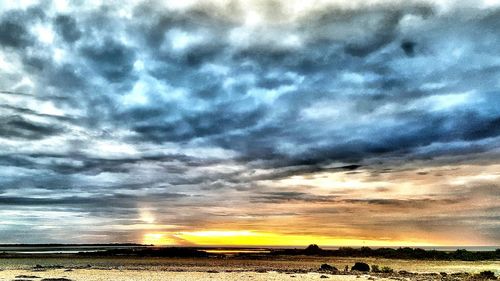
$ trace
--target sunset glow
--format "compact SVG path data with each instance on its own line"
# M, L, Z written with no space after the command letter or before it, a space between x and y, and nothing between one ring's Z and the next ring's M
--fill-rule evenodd
M152 244L160 246L171 245L180 245L174 241L178 240L186 241L184 245L197 246L306 246L313 243L325 246L419 246L434 246L428 242L418 241L401 241L379 240L367 240L338 238L310 235L295 235L272 233L249 231L201 231L199 232L167 233L148 233L144 235L143 244Z

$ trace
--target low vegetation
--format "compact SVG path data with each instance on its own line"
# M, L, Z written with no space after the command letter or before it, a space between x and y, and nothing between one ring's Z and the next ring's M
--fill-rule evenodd
M419 248L413 248L405 247L395 249L393 248L380 248L374 249L367 247L356 248L346 247L342 247L336 250L325 250L313 244L305 249L277 249L271 251L271 255L307 255L324 256L347 257L370 257L396 259L438 260L457 260L468 261L491 260L500 260L500 249L496 249L495 251L468 251L464 249L460 249L455 251L449 251L426 250Z

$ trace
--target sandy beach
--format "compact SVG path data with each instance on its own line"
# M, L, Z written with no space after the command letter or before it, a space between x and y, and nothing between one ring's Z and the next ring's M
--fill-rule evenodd
M191 258L66 258L46 258L42 259L30 258L0 259L0 281L42 281L117 280L317 280L321 279L338 280L479 280L472 277L481 271L492 270L498 275L500 270L500 261L467 262L463 261L427 261L407 260L339 258L309 257L281 257L280 259L268 260L229 258L221 259ZM319 266L325 262L340 268L344 265L352 265L356 261L362 261L383 266L388 266L394 269L395 274L386 274L351 272L335 272L320 271ZM397 272L408 272L402 274Z
M231 280L312 280L328 279L332 280L369 280L370 275L361 275L359 278L355 275L344 276L315 273L290 273L268 272L264 273L252 272L181 272L169 271L147 270L107 270L85 269L75 270L68 272L63 269L57 270L50 270L42 272L33 272L21 270L9 270L0 272L0 280L38 280L58 278L63 278L76 281L104 281L113 280L117 281L134 280L149 280L153 281L168 280ZM390 280L382 278L376 280Z

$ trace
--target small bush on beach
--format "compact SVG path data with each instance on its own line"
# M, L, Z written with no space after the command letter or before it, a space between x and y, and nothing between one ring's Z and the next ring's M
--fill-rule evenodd
M371 271L375 273L393 273L394 271L393 269L387 266L380 267L377 265L372 265L371 267Z
M494 273L494 272L487 270L489 271L483 271L481 272L476 276L482 279L496 280L497 278Z
M394 271L393 269L387 266L385 266L381 268L381 272L384 273L393 273Z

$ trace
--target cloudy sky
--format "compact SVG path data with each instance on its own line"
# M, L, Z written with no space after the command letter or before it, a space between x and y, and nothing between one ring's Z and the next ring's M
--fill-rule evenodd
M231 0L209 1L23 1L1 1L0 11L0 243L85 243L130 242L167 244L330 245L500 245L500 1L374 1Z

